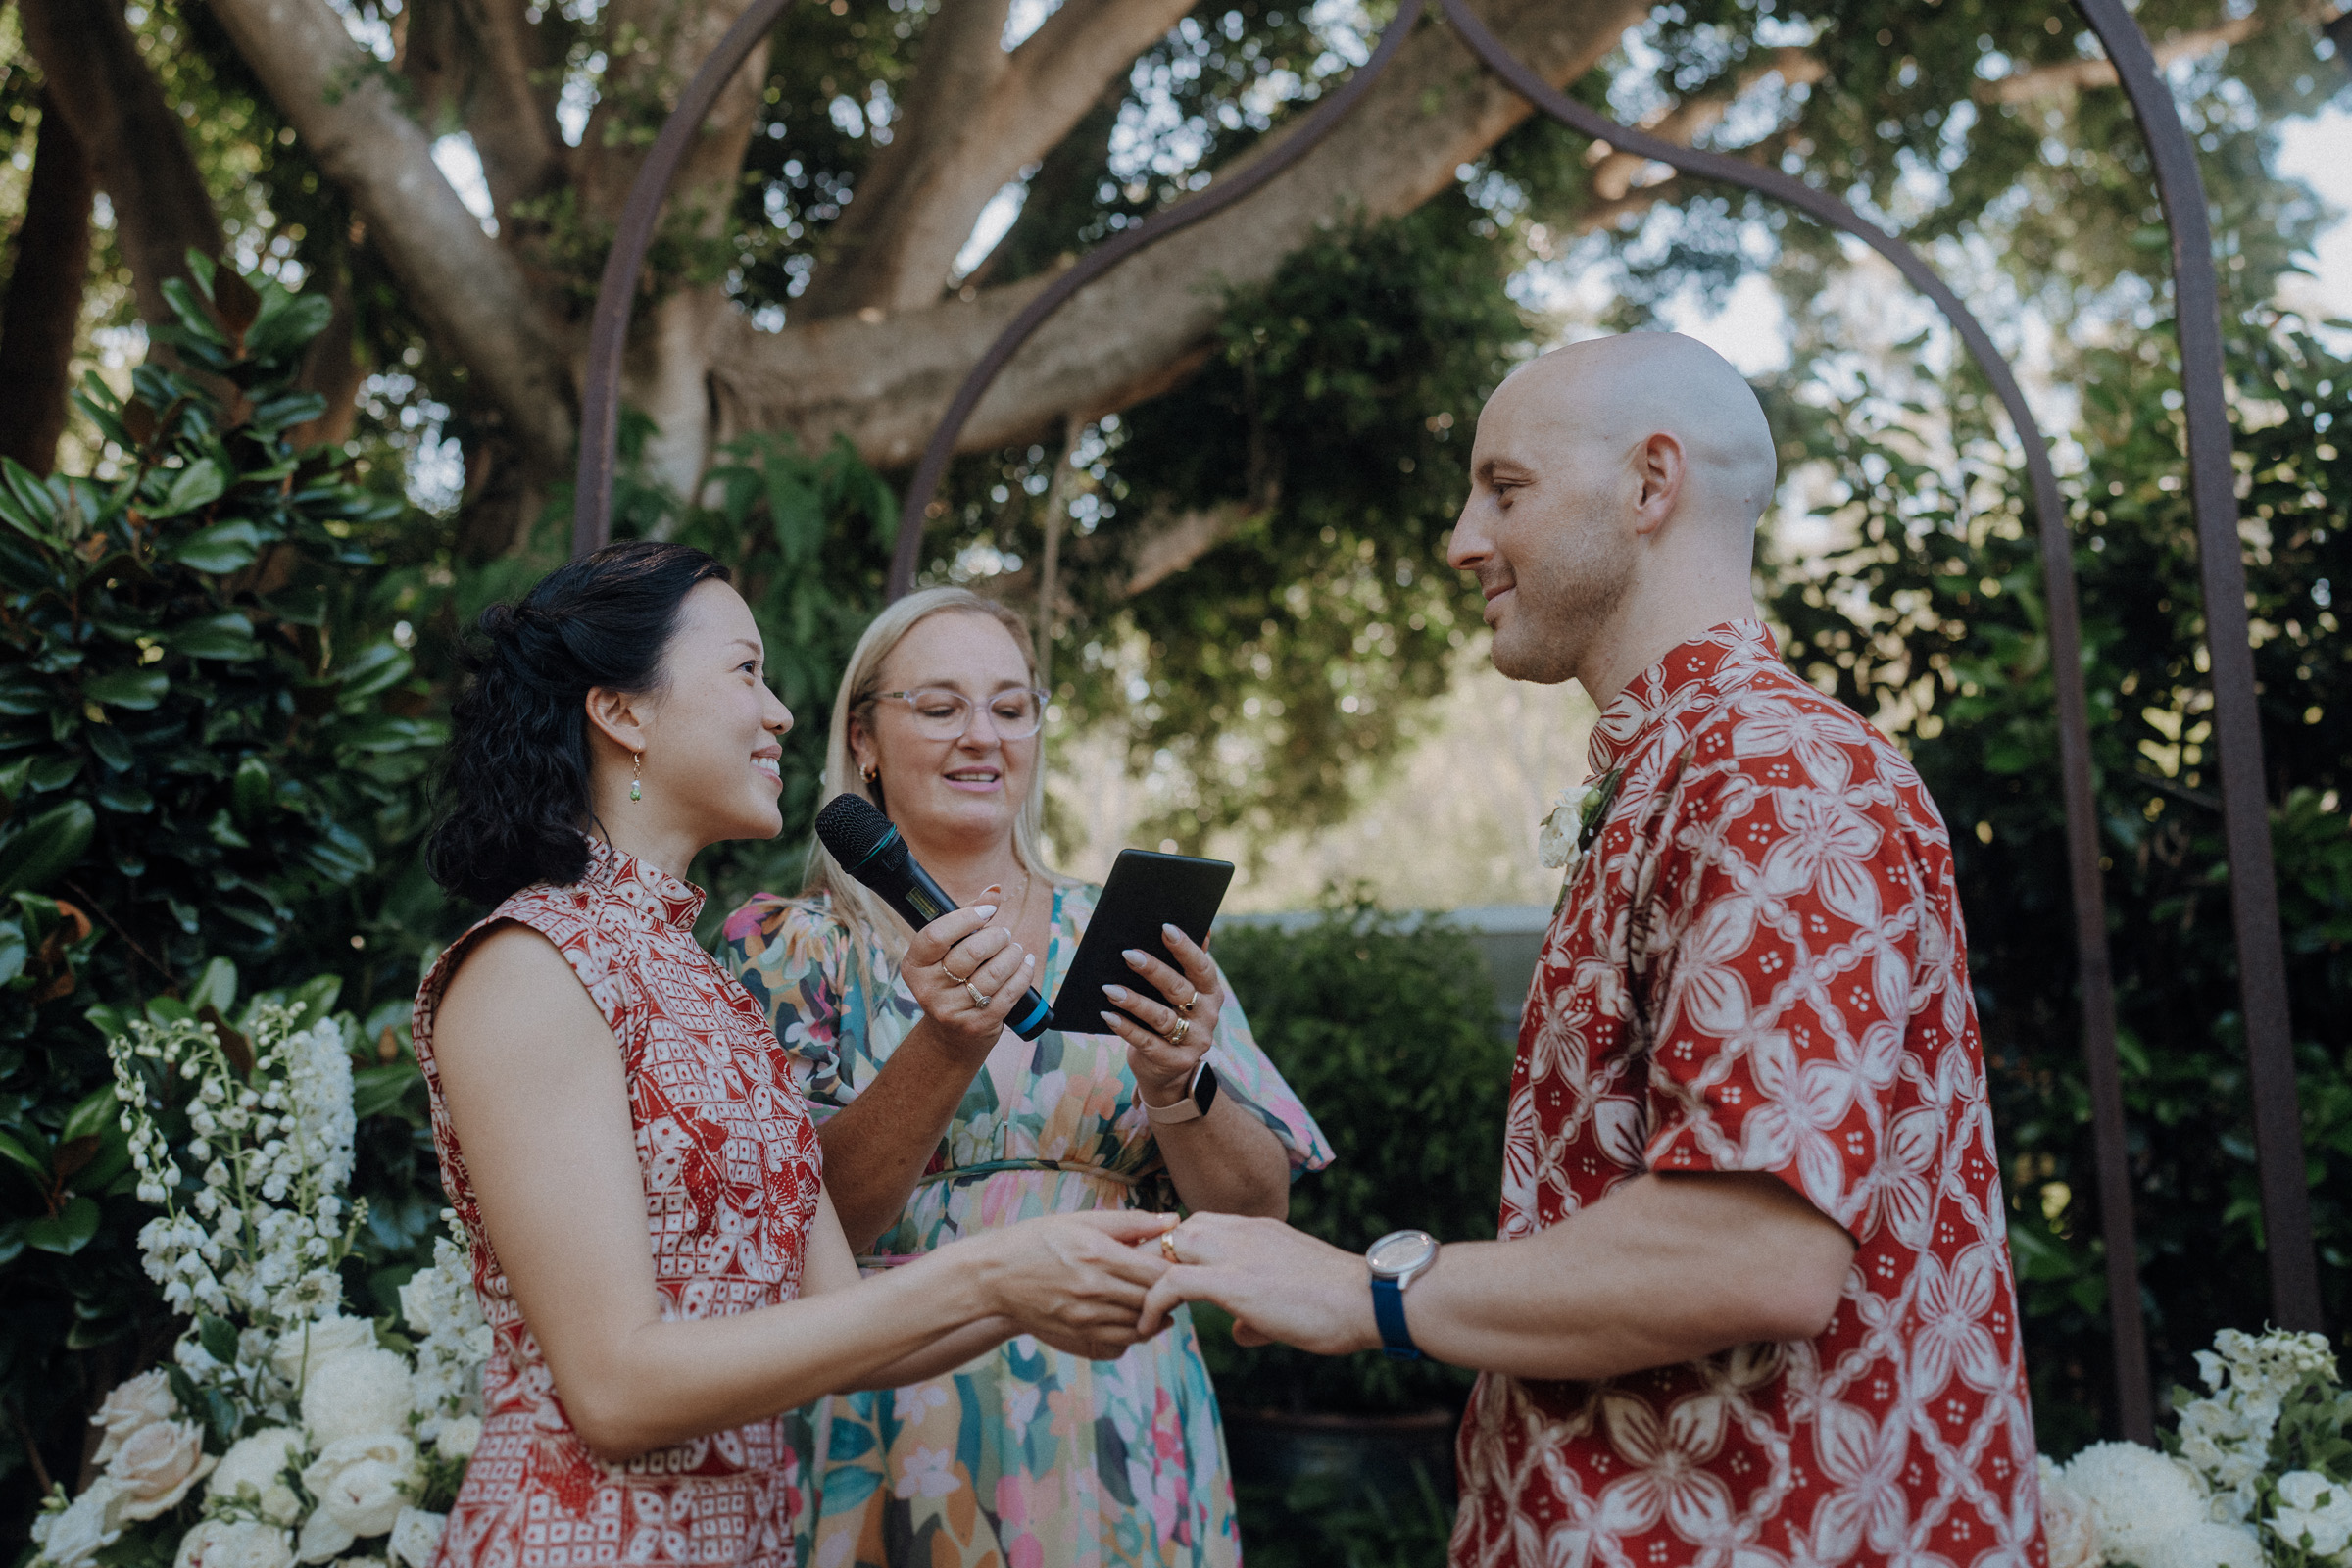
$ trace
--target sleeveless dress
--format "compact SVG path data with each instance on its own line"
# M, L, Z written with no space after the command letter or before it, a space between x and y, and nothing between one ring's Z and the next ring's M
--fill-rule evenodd
M445 952L421 984L414 1016L414 1048L429 1090L432 1126L444 1186L473 1250L474 1287L495 1339L483 1385L484 1432L447 1524L433 1568L575 1568L618 1564L792 1568L796 1462L779 1416L659 1449L617 1465L598 1459L574 1432L487 1238L433 1058L432 1025L448 977L480 935L505 920L529 926L560 949L611 1026L623 1057L662 1317L666 1322L750 1311L799 1295L807 1234L820 1195L820 1156L812 1126L777 1043L759 1008L692 938L703 892L600 843L581 881L571 887L536 886L515 894Z
M1091 1362L1020 1336L945 1376L905 1389L835 1396L788 1416L788 1433L806 1463L807 1505L794 1524L803 1562L822 1568L1228 1568L1241 1556L1217 1400L1188 1310L1180 1308L1169 1331L1109 1362ZM1049 1031L1032 1044L1006 1031L971 1085L903 1212L859 1264L886 1268L964 1235L1045 1214L1129 1207L1174 1209L1175 1194L1117 1036ZM880 945L859 956L824 895L785 899L761 895L728 916L720 955L765 1010L820 1122L869 1084L922 1012ZM1253 1039L1241 1008L1229 996L1209 1051L1224 1095L1263 1121L1284 1147L1293 1175L1328 1165L1333 1155L1314 1121ZM1039 992L1054 996L1094 908L1100 889L1074 885L1056 888Z

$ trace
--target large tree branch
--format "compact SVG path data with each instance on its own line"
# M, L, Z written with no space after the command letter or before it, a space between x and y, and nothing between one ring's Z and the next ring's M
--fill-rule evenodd
M1827 72L1821 61L1802 49L1785 46L1747 63L1722 90L1691 95L1662 114L1644 121L1642 127L1665 139L1690 146L1719 123L1737 100L1775 74L1790 88L1819 81ZM1593 166L1591 188L1605 204L1621 202L1636 185L1649 161L1597 142L1592 144Z
M574 432L569 377L549 326L514 259L485 233L432 162L428 136L402 109L378 63L356 44L325 0L214 0L213 8L238 49L328 176L344 189L368 222L369 239L402 282L414 307L445 349L460 358L538 463L558 467L569 458Z
M871 165L831 238L831 258L801 302L804 314L818 316L864 308L903 311L933 303L946 285L953 263L987 202L1024 168L1039 161L1078 123L1109 84L1190 9L1189 0L1099 0L1065 4L1008 56L1000 47L1004 0L953 0L925 33L923 68L906 95L909 112Z
M180 122L139 52L117 0L22 0L21 15L26 43L40 66L51 102L69 124L111 201L120 245L129 266L141 317L151 322L172 319L161 285L183 272L189 249L216 256L221 247L219 222Z
M1078 295L1042 328L997 381L961 434L959 450L983 450L1045 428L1063 413L1107 413L1166 384L1170 370L1208 339L1220 313L1219 288L1262 282L1321 226L1358 213L1377 219L1406 213L1453 181L1457 167L1476 158L1528 116L1528 106L1479 66L1448 32L1431 25L1407 42L1387 74L1338 130L1291 170L1244 202L1139 254ZM870 461L895 466L912 461L965 372L1046 277L986 292L972 303L950 301L875 320L838 317L764 335L733 320L712 374L726 429L793 427L811 439L844 430ZM1498 0L1486 14L1499 35L1550 81L1565 83L1597 62L1643 12L1642 0L1607 0L1573 8L1548 0Z
M2118 78L2114 66L2102 55L2050 65L2027 68L1977 85L1973 94L1980 102L2013 104L2071 97L2085 89L2116 86ZM2150 42L2152 53L2159 68L2245 41L2284 18L2299 16L2323 27L2345 14L2339 6L2324 4L2299 8L2270 7L2200 29L2175 33Z
M544 194L562 180L566 152L554 113L554 100L532 79L554 70L558 62L547 57L546 33L529 21L525 0L457 0L470 31L475 51L475 74L466 107L466 120L480 155L494 205L503 221L517 202Z
M69 377L90 260L90 218L96 187L94 173L77 136L55 105L53 92L44 89L32 171L24 214L15 237L15 254L4 306L0 304L0 451L41 475L50 472L66 423Z

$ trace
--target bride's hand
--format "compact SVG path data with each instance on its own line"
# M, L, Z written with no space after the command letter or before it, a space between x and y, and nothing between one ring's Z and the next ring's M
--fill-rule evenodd
M989 924L999 910L994 903L982 903L951 912L921 929L910 942L900 972L929 1020L958 1055L984 1059L1000 1036L1010 1008L1034 982L1038 959L1013 940L1007 928Z
M1127 1210L1104 1210L1048 1216L981 1233L950 1246L973 1250L994 1311L1017 1325L1017 1330L1061 1349L1095 1359L1111 1359L1147 1336L1137 1332L1148 1291L1170 1267L1154 1245L1178 1216Z

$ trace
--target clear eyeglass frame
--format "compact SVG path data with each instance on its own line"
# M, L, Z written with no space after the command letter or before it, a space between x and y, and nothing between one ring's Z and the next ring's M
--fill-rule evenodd
M979 708L961 693L949 688L931 687L875 693L872 701L892 700L906 703L918 733L931 740L957 740L969 732ZM1041 728L1049 694L1039 688L1015 688L998 692L988 698L992 726L1000 740L1020 740L1035 736ZM1025 705L1026 711L1004 712L1008 701Z

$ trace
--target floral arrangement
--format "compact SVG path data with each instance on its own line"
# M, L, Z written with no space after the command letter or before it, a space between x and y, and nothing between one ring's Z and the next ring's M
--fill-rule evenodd
M2352 1568L2352 1393L2343 1392L2327 1341L2320 1335L2274 1332L2251 1336L2231 1330L2197 1357L2205 1394L2175 1390L2179 1431L2165 1435L2167 1453L2125 1442L2094 1445L2060 1468L2042 1460L2042 1500L2051 1568L2090 1568L2102 1564L2146 1568Z
M1595 838L1622 781L1622 769L1613 769L1598 777L1563 790L1539 825L1538 847L1540 863L1547 868L1563 869L1572 882L1592 842Z
M202 1021L176 1003L157 1003L109 1046L141 1200L162 1210L139 1234L144 1266L171 1307L190 1318L168 1363L115 1388L92 1420L103 1432L90 1483L71 1500L57 1488L33 1527L36 1568L83 1568L99 1558L116 1568L280 1568L335 1561L426 1568L479 1431L478 1375L491 1348L462 1241L438 1240L434 1265L414 1275L399 1294L411 1340L389 1323L345 1316L339 1270L366 1208L347 1201L355 1127L349 1036L332 1017L300 1028L306 1004L258 1000L232 1029L210 1007Z

